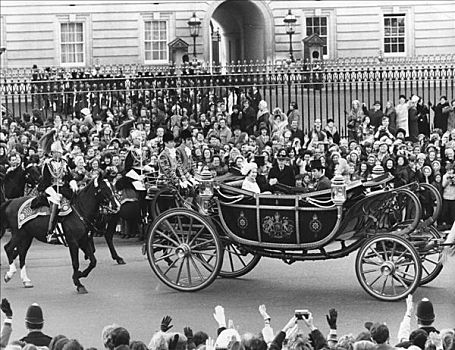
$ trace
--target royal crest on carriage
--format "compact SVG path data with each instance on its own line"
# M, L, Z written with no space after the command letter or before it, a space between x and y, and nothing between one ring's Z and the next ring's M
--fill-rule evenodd
M317 214L314 214L311 221L309 223L309 229L314 233L319 233L322 229L322 223L318 218Z
M289 237L294 231L294 221L285 216L282 217L277 211L273 216L265 216L262 222L262 228L265 233L272 238L280 239Z
M243 210L242 212L241 210L240 215L237 220L237 224L240 229L245 230L248 226L248 221L246 217L245 216Z

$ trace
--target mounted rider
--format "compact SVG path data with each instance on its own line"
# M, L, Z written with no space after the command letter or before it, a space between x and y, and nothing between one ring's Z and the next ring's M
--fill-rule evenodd
M53 130L41 138L40 142L44 151L52 156L46 158L43 163L42 175L38 185L38 190L40 194L32 203L32 209L43 205L50 205L50 215L47 236L47 243L58 243L58 239L54 231L58 217L58 213L61 206L62 196L69 200L73 198L73 193L77 191L78 187L76 182L73 178L66 161L63 157L64 150L59 140L53 139L57 131Z

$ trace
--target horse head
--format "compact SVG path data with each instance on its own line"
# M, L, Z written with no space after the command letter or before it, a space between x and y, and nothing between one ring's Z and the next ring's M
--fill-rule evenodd
M32 164L28 166L27 166L25 170L25 175L26 183L32 187L36 187L38 183L41 175L41 171L39 166Z
M93 183L95 188L95 196L101 205L106 205L109 211L116 213L120 210L120 203L115 195L114 190L112 184L108 180L103 178L101 172L100 175L94 179Z

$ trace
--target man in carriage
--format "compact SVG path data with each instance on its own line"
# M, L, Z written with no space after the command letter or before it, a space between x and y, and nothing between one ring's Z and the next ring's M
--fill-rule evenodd
M67 163L63 156L64 151L59 140L53 140L57 131L53 130L44 136L40 141L44 151L52 156L45 159L43 163L42 174L38 186L39 195L32 201L31 208L34 209L43 206L50 206L50 215L47 236L47 242L55 244L58 243L58 238L54 231L57 222L59 210L62 204L62 197L71 200L78 187L76 182L73 178Z
M185 190L193 186L198 183L188 169L189 161L188 161L186 166L184 166L180 155L175 148L175 142L173 134L170 132L166 132L163 137L165 148L160 154L158 158L160 174L167 182L172 184Z

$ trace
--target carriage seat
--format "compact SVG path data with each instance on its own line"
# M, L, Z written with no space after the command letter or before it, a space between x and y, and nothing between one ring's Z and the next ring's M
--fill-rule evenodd
M386 173L370 180L362 182L363 187L368 188L375 187L379 186L384 185L392 181L395 178L390 173Z

